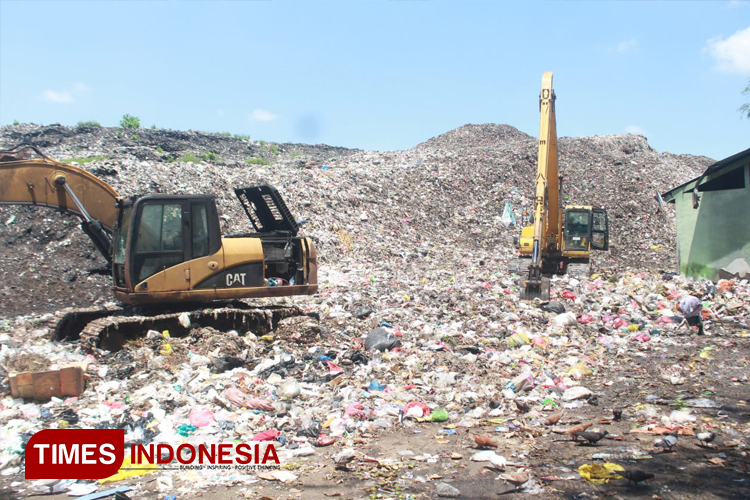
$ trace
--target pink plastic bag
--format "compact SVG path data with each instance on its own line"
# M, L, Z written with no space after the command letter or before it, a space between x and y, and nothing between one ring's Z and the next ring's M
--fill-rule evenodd
M620 328L628 325L627 321L623 319L618 317L612 323L612 327L615 328Z
M350 404L346 407L345 416L353 417L358 418L364 419L365 415L362 404L358 402L355 402Z
M332 374L339 374L344 372L344 369L340 366L333 362L328 360L325 361L329 369L329 373Z
M238 406L243 407L248 395L244 392L234 387L231 387L224 390L224 395L229 401Z
M213 413L210 410L198 407L191 409L189 416L190 424L194 426L199 428L208 426L215 421Z

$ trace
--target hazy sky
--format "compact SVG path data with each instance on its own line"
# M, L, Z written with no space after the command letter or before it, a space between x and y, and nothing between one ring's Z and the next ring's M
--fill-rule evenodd
M750 147L750 120L741 118L738 108L750 98L741 94L750 76L750 2L740 1L412 1L242 1L33 1L0 0L0 124L19 122L74 124L91 119L115 127L125 113L140 117L142 126L246 134L265 141L317 143L376 150L405 149L467 123L505 123L534 136L538 133L538 96L543 71L553 71L557 102L558 132L562 137L640 132L656 150L704 155L720 159Z

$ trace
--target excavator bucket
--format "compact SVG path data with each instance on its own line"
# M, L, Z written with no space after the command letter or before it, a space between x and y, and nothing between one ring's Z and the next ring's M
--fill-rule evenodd
M520 298L523 300L531 300L537 298L544 300L549 300L550 294L550 279L546 277L538 277L540 278L522 280L520 285L522 285Z

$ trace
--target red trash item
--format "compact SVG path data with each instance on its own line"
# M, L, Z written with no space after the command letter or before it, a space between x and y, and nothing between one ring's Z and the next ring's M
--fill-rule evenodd
M732 289L734 284L732 281L727 280L725 281L721 281L719 282L717 287L719 290L728 291Z
M272 429L267 430L253 436L252 441L271 441L275 439L282 434L278 430Z
M325 361L329 368L329 373L332 374L336 374L343 373L344 369L340 366L333 362L328 360Z
M322 435L318 436L317 440L315 444L318 446L328 446L333 444L336 442L337 438L328 436L324 434L320 434Z
M593 317L588 314L584 314L578 319L579 323L583 324L587 324L592 322L593 321Z
M569 299L575 299L576 297L575 293L571 291L565 291L561 293L562 297Z
M423 412L423 417L425 417L429 416L431 412L429 408L425 403L421 402L411 402L406 405L402 409L405 415L407 413L409 409L416 407L422 408Z

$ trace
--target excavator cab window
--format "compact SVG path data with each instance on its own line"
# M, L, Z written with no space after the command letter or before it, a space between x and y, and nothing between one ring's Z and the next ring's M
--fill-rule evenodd
M113 265L113 273L115 285L119 287L126 287L125 274L125 263L127 252L126 246L132 211L132 204L128 204L123 207L120 213L116 227L114 229L113 242L114 240Z
M205 203L195 203L191 205L191 227L192 249L192 258L196 258L205 256L209 254L208 225L208 220L206 207Z
M565 249L569 251L583 251L588 250L588 246L590 242L591 228L590 216L591 212L587 210L565 210L565 220L564 235Z
M158 272L185 261L185 257L183 249L183 204L179 202L168 203L162 202L154 202L142 205L136 225L136 233L134 259L134 271L135 281L139 282Z
M605 251L609 249L608 244L608 218L606 210L602 209L593 209L592 214L592 236L591 245L593 249Z

